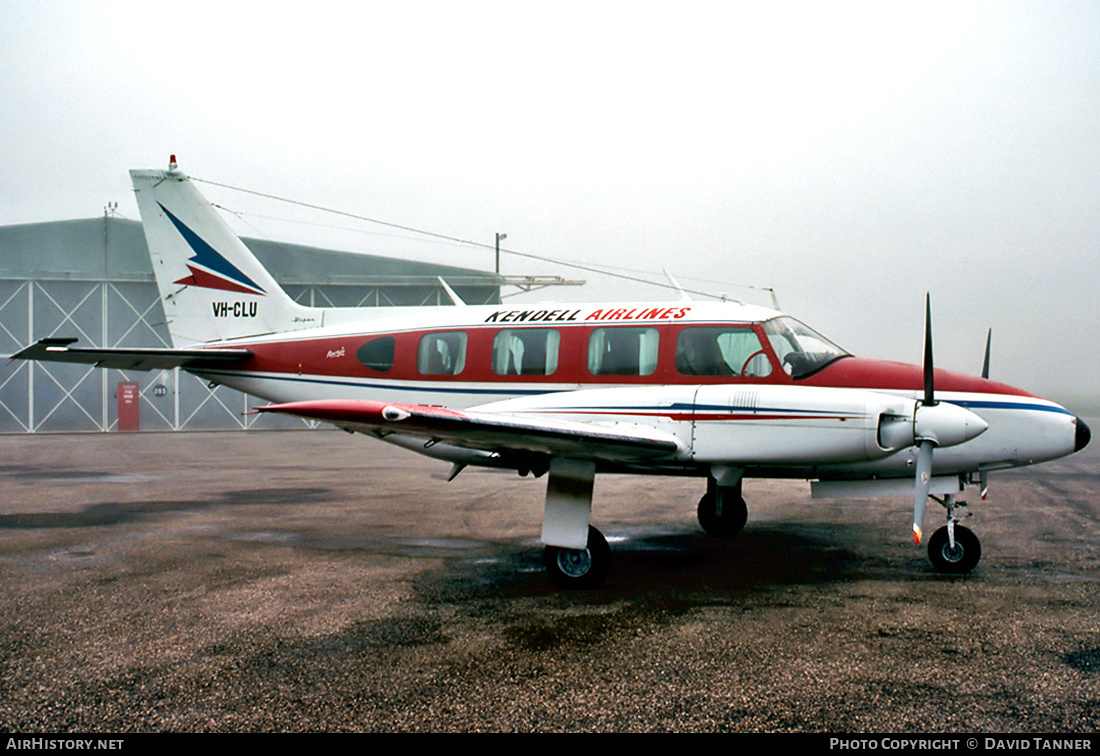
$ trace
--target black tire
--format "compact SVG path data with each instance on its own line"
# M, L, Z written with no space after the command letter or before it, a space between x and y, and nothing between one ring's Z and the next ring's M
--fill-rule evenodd
M981 557L980 541L974 533L965 527L956 525L954 529L955 548L951 547L946 526L935 531L929 540L928 545L929 558L933 566L938 572L952 574L965 574L971 572L977 565Z
M590 525L588 533L588 540L586 549L573 549L551 546L545 546L543 556L546 571L557 586L568 589L589 589L599 587L610 570L610 549L606 540L600 531Z
M698 519L701 526L708 535L719 537L732 537L740 533L746 525L748 515L746 501L739 495L728 493L723 497L723 510L720 517L716 512L716 491L708 491L701 499L698 506Z

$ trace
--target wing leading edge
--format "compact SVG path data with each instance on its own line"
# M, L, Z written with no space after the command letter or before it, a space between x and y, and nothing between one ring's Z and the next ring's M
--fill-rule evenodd
M256 411L287 414L328 422L344 429L384 436L389 434L426 439L468 449L504 453L529 453L616 462L629 462L645 459L674 458L684 450L682 444L672 435L650 428L629 424L606 425L542 418L522 417L504 413L453 410L441 407L362 400L315 400L256 407Z

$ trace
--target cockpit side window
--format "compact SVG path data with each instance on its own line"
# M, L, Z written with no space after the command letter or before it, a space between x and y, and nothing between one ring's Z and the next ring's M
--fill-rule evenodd
M851 355L847 352L804 324L792 318L784 316L765 321L762 325L771 345L787 373L796 379L808 376L836 360Z
M772 364L766 354L756 333L748 327L689 327L681 331L677 339L675 366L678 373L688 376L715 376L764 377L772 373Z

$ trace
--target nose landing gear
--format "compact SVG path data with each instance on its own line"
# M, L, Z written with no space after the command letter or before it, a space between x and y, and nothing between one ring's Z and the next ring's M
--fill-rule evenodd
M971 572L977 565L981 557L981 547L979 539L972 531L958 523L960 518L956 516L955 510L967 507L965 502L956 502L950 493L941 502L947 511L947 524L934 532L928 542L928 553L930 561L936 571L947 574L965 574Z
M700 501L697 510L698 519L701 526L708 535L722 537L732 537L741 532L747 521L747 506L742 493L741 471L717 470L718 476L708 476L707 491Z

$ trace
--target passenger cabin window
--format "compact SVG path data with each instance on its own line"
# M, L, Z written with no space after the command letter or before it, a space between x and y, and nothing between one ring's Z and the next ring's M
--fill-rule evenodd
M772 366L755 331L749 328L713 327L690 327L681 331L677 340L675 364L677 372L686 376L713 376L764 377L772 373Z
M462 372L465 365L467 336L464 332L431 333L422 337L419 344L417 365L420 373L424 375L456 375Z
M381 372L387 372L392 366L394 361L395 341L394 337L386 336L369 341L362 345L356 352L356 357L359 362L369 368Z
M499 375L551 375L557 370L560 339L560 333L554 329L507 329L498 332L493 341L492 362L493 371Z
M588 369L592 375L649 375L655 372L657 366L659 337L657 329L642 327L616 327L595 329L590 336L588 354Z

